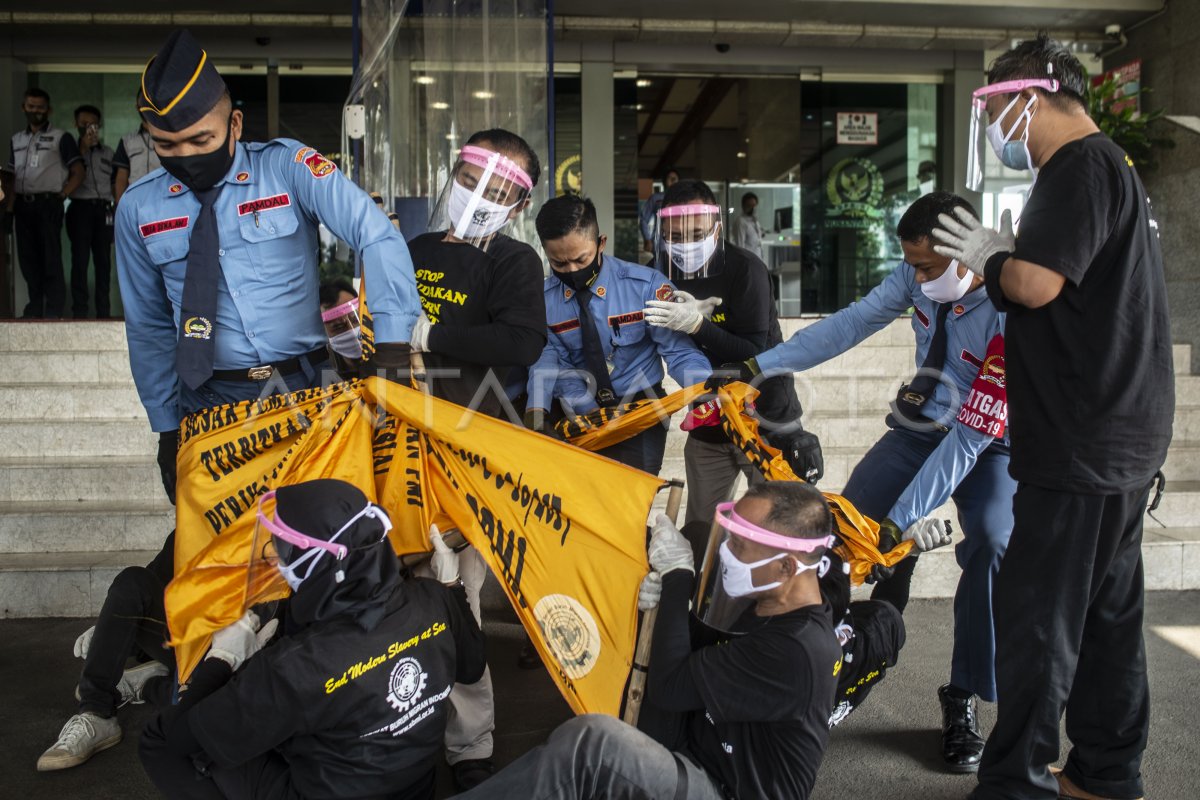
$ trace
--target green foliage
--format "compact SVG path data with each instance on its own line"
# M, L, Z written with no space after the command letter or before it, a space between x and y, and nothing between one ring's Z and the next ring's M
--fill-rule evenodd
M1153 136L1149 128L1151 123L1163 116L1164 108L1137 114L1137 104L1131 103L1117 111L1113 111L1113 105L1148 94L1151 89L1145 88L1118 96L1117 92L1121 88L1113 76L1107 76L1102 82L1090 88L1087 99L1090 114L1100 130L1121 147L1139 168L1152 169L1157 166L1155 150L1162 147L1174 147L1174 142L1167 138Z

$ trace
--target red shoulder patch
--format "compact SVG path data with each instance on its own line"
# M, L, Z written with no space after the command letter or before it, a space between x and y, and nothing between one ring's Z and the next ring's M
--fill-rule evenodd
M318 152L314 151L304 158L303 162L314 178L322 178L334 172L336 168L334 164Z
M144 224L140 226L140 233L144 239L159 234L167 232L186 228L188 224L190 217L184 216L174 218L156 221Z
M670 284L664 283L655 291L655 296L658 301L668 301L672 299L674 293Z
M1004 358L1004 342L1002 334L996 334L989 344L985 358L979 364L979 372L958 415L958 422L980 433L997 438L1004 437L1007 421L1006 376Z

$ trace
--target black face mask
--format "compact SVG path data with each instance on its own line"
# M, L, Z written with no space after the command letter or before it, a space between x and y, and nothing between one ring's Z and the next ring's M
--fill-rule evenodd
M25 115L29 124L34 127L39 127L46 122L47 115L43 112L25 112Z
M554 269L554 273L561 283L578 292L585 290L596 280L601 268L601 254L598 249L597 255L589 266L572 272L561 272Z
M159 160L165 170L193 191L203 191L211 188L226 176L234 159L234 153L230 152L229 145L231 134L231 115L225 141L213 151L197 155L166 157L160 156Z

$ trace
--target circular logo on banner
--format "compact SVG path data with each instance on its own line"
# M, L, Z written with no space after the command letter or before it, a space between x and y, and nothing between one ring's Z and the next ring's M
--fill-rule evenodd
M388 683L388 702L398 713L402 713L412 706L421 696L426 686L427 676L416 659L410 657L401 659L397 662L392 671Z
M594 668L601 650L601 642L598 628L592 615L574 598L561 594L551 594L543 597L534 606L533 613L553 654L559 662L565 674L572 680L583 678Z

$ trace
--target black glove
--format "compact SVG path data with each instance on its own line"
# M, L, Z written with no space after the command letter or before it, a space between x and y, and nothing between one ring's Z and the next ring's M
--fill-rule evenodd
M537 408L528 408L523 415L523 423L526 428L532 431L543 434L548 434L549 425L545 409Z
M894 567L887 567L881 564L872 565L872 569L864 579L867 584L873 584L887 580L893 576L895 569Z
M801 430L786 436L779 446L786 461L799 478L815 485L823 476L824 470L823 454L819 438L813 433Z
M878 550L882 553L886 553L890 551L902 541L903 531L901 531L896 523L889 518L884 518L880 523L879 539L880 538Z
M741 362L730 362L723 364L715 370L705 383L705 390L714 391L731 382L743 382L748 383L760 374L761 370L755 359L751 358Z
M177 456L179 445L179 429L169 431L159 433L159 441L157 459L165 492L173 506L176 502L177 462Z
M366 374L370 375L382 370L384 379L407 386L411 384L412 373L410 345L406 342L396 343L377 343L374 357L368 364Z

